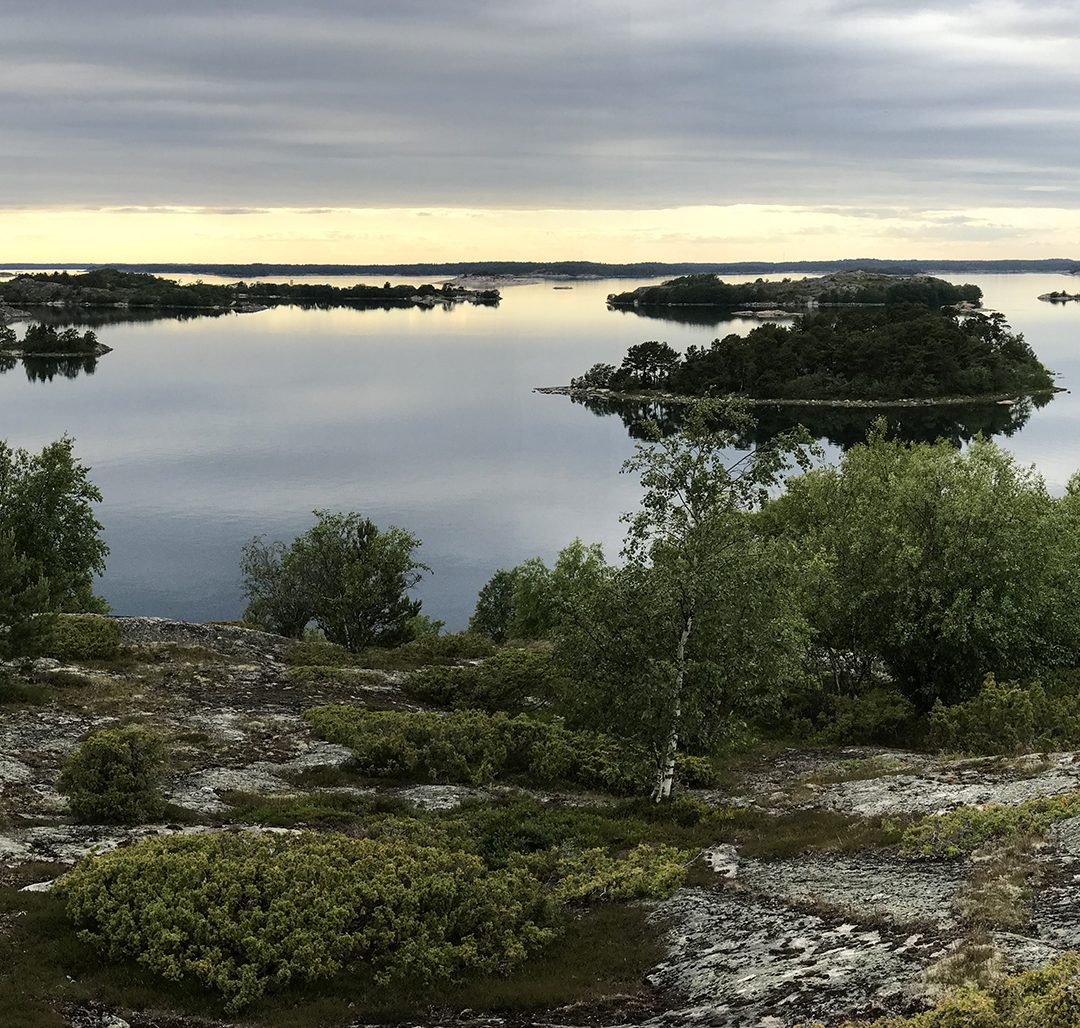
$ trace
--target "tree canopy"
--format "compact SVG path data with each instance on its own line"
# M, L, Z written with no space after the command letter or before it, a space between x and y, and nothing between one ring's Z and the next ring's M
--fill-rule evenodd
M642 355L642 347L653 349L662 344L646 343L631 347L619 370L599 364L571 384L578 388L606 388L625 392L662 386L671 393L687 395L744 395L752 398L793 400L931 398L1045 393L1053 389L1053 378L1019 333L1013 333L1002 315L939 310L907 303L894 306L828 310L806 315L790 326L769 323L756 327L746 335L731 334L704 347L691 345L682 357L647 360Z
M245 618L284 635L299 636L311 620L320 627L328 640L355 652L370 646L395 646L412 639L415 619L422 604L407 595L429 568L413 556L421 541L407 531L392 526L382 531L370 520L357 513L334 513L316 510L317 524L287 545L255 538L245 548L240 566L249 603Z

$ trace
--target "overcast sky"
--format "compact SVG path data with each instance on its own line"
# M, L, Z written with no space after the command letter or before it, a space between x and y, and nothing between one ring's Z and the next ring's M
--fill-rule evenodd
M177 5L132 0L8 4L0 19L1 259L112 259L228 258L251 259L368 260L458 256L621 258L605 246L661 258L726 259L774 255L778 238L793 256L852 256L873 244L879 255L1079 255L1069 245L1080 225L1080 25L1076 2L940 2L924 5L854 0L544 0L442 0L187 1ZM595 247L573 211L594 211Z

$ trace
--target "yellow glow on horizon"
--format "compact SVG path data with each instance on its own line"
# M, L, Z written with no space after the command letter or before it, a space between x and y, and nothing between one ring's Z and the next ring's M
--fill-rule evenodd
M274 208L230 210L188 207L0 210L0 262L237 263L405 263L483 260L588 260L610 262L658 261L823 260L851 257L971 259L1066 257L1074 254L1080 234L1080 209L1024 207L929 211L741 204L636 210L605 210Z

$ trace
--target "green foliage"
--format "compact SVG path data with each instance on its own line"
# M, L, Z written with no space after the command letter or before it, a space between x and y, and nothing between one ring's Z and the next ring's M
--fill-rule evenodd
M965 301L975 304L981 303L982 291L975 285L955 285L940 279L927 276L901 278L893 274L860 271L835 273L815 278L772 280L760 278L753 282L736 284L723 282L715 273L690 274L608 297L608 303L614 306L708 305L728 308L756 304L774 305L792 303L802 306L812 296L822 303L875 304L915 303L933 307Z
M978 694L968 700L947 707L937 700L927 717L927 742L931 748L978 754L1008 754L1069 748L1080 742L1080 697L1073 682L1070 688L1049 690L1039 681L1027 685L1017 682L1000 682L992 675L987 675Z
M233 833L145 840L106 855L86 859L64 878L62 888L69 915L85 937L112 959L133 959L173 982L189 977L222 994L230 1011L242 1008L270 989L328 978L350 966L366 966L380 985L405 980L417 985L457 978L468 972L495 972L512 967L554 937L552 907L535 878L521 867L489 871L478 857L401 843L310 833L291 836Z
M954 859L974 851L990 841L1041 834L1054 824L1080 814L1080 793L1032 799L1012 806L989 804L981 807L965 806L944 814L924 817L904 831L900 851L909 856Z
M99 346L97 336L93 331L79 332L77 328L71 327L60 329L52 325L39 323L28 325L21 347L28 354L41 355L60 354L64 355L75 354L95 354Z
M606 572L606 561L600 544L586 545L578 538L559 552L554 566L550 568L539 558L532 558L510 570L500 569L482 589L470 625L471 629L484 633L494 641L550 639L577 596L595 586Z
M315 667L332 667L337 668L358 666L357 658L342 646L329 642L315 634L309 634L290 643L285 653L284 660L289 666L296 667L310 666Z
M419 660L427 660L438 661L487 658L495 653L496 648L492 640L485 635L470 630L456 633L423 633L402 647Z
M787 545L763 536L753 513L791 464L807 460L800 436L778 436L772 443L740 458L731 458L734 427L751 421L744 406L701 401L691 406L683 433L639 446L623 471L640 473L644 493L639 510L628 516L623 568L608 568L567 606L556 644L556 663L569 684L560 701L574 721L628 737L657 755L653 794L660 799L670 796L677 752L688 745L709 751L742 728L742 719L793 674L805 631L791 586Z
M514 609L513 599L516 579L516 569L498 569L480 591L474 612L469 621L469 631L488 637L498 644L507 640Z
M165 741L159 734L138 726L98 731L83 741L65 762L57 784L58 791L67 796L72 813L83 823L145 824L159 817L165 809L160 787L167 756Z
M789 481L787 494L769 504L766 514L778 535L793 542L802 556L799 579L806 615L816 634L810 662L826 680L838 680L856 693L869 685L881 664L913 703L926 710L939 695L947 703L965 699L989 671L1018 678L1072 662L1080 644L1080 509L1075 492L1054 500L1035 470L1018 466L1011 455L988 440L976 439L964 453L947 444L908 444L887 438L879 420L864 444L849 449L838 466L819 469Z
M502 649L478 665L462 666L435 666L423 668L409 677L406 690L418 698L437 705L459 709L508 710L525 710L542 704L553 696L554 671L549 653L526 649Z
M1080 1021L1080 998L1075 987L1080 974L1080 954L1070 953L1042 968L994 978L987 986L966 985L944 998L931 1010L908 1017L884 1018L871 1023L857 1022L861 1028L1036 1028L1074 1028ZM858 1028L854 1022L846 1028Z
M483 784L501 777L516 775L538 785L572 784L620 793L640 789L647 776L648 762L643 751L604 734L568 729L558 721L543 721L524 715L488 714L474 710L464 710L445 715L428 712L374 711L345 706L323 706L308 711L305 716L324 739L351 747L356 771L375 777L419 779L433 782Z
M615 366L607 363L596 363L581 376L571 379L571 388L594 389L606 389L611 386L612 378L616 371Z
M299 636L310 621L316 621L328 640L356 653L369 646L394 647L412 639L421 602L408 599L407 593L428 569L413 557L420 540L395 526L382 530L361 515L315 511L317 524L287 547L279 542L268 544L258 537L245 547L240 566L249 603L245 618L280 634Z
M871 744L894 745L912 730L916 710L911 701L893 689L875 687L854 695L846 693L826 695L816 722L816 738L824 743L844 745L867 745Z
M44 582L48 600L40 609L67 611L101 611L104 605L92 592L94 576L103 573L108 549L100 537L102 527L94 515L93 504L102 501L101 493L89 482L87 467L75 460L72 439L65 436L35 454L0 443L0 539L9 536L21 575L21 588L35 590Z
M675 891L685 880L687 865L696 854L668 846L653 847L642 843L624 857L612 857L605 850L597 848L584 850L562 861L560 868L560 879L555 889L555 896L562 902L580 902L615 901L649 898L665 898Z
M46 650L51 655L64 660L88 661L93 660L111 660L116 657L121 643L121 632L119 624L114 619L92 614L83 615L65 614L55 618Z
M10 531L0 528L0 660L37 655L44 646L52 628L52 618L42 612L47 610L49 602L48 585L43 578L34 579L34 569L31 560L18 552L15 546L14 534Z
M717 784L718 772L712 760L706 757L682 753L678 753L675 762L675 770L676 780L686 788L707 788Z
M765 323L743 337L735 334L714 341L709 348L691 347L668 383L673 391L694 395L736 393L761 398L807 399L874 399L975 396L1044 392L1053 389L1053 380L1021 335L1012 333L1000 315L967 314L959 319L952 311L932 311L918 305L824 312L805 315L792 327Z

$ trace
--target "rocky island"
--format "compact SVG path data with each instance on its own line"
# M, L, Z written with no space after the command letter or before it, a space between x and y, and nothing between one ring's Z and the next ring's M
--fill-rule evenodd
M497 289L471 289L454 285L358 285L344 287L315 283L238 282L230 285L214 285L201 282L185 285L155 275L102 268L85 273L53 272L21 274L0 283L0 303L25 307L155 309L213 312L253 313L271 306L291 304L322 307L369 306L428 307L461 303L496 305L500 297Z
M100 342L93 331L80 332L73 327L58 330L55 326L44 324L31 324L27 328L21 341L12 328L0 324L0 355L23 358L57 360L68 358L79 358L94 359L112 352L112 348Z
M1017 397L1053 394L1053 375L1041 363L1020 334L1012 331L1002 314L902 302L878 306L839 307L809 311L789 325L763 324L743 336L733 333L706 346L692 346L682 355L666 344L653 339L630 347L620 366L597 364L567 386L542 388L541 392L643 399L650 396L671 400L707 395L735 395L755 404L787 404L867 406L1014 401Z
M976 307L981 303L982 291L975 285L956 285L928 275L907 276L860 270L853 270L795 280L789 278L740 284L725 283L716 274L698 274L679 277L654 286L643 286L631 291L609 295L607 302L613 308L641 309L686 306L703 306L731 309L768 310L773 317L786 311L794 313L817 306L917 303L937 308L948 304L963 304Z

